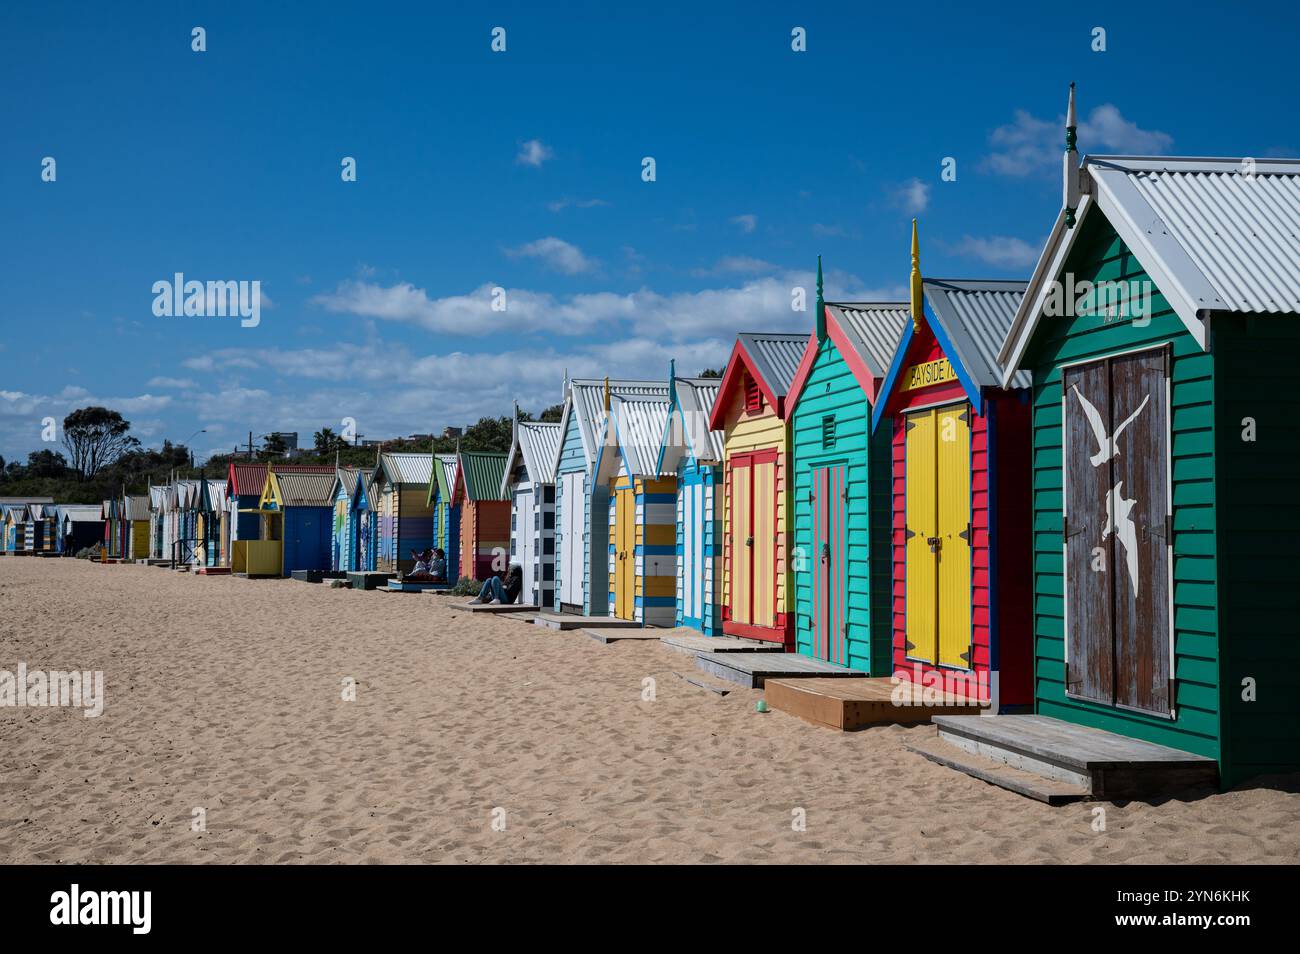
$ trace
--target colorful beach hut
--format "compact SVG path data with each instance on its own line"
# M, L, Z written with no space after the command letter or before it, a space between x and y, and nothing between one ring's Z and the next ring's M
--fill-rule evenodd
M3 511L4 552L10 555L23 554L27 552L26 541L27 503L15 503L5 505Z
M1052 719L1152 742L1217 760L1221 785L1300 768L1300 643L1294 634L1300 606L1292 528L1300 523L1300 498L1294 491L1297 435L1293 362L1300 345L1300 160L1088 156L1079 168L1070 121L1064 203L1000 354L1006 382L1033 376L1033 456L1035 712Z
M354 485L350 506L349 570L355 572L375 572L379 536L378 529L379 522L377 509L378 493L372 472L364 471Z
M335 572L346 572L353 569L352 562L353 539L355 535L352 504L357 482L363 472L361 468L341 467L336 464L335 477L331 493L332 505L332 524L330 569Z
M120 525L121 539L119 556L126 560L144 559L148 557L149 549L149 495L124 495L121 501L121 512Z
M162 559L164 555L164 539L163 534L165 505L168 489L165 485L161 486L155 486L151 484L149 488L150 526L150 559Z
M607 560L609 616L659 626L673 626L676 609L677 560L676 555L676 477L660 475L658 453L671 408L665 385L663 396L608 396L604 429L595 467L595 483L608 487L607 515L609 542Z
M871 414L910 315L907 302L824 302L819 259L815 334L810 338L787 399L791 429L794 616L795 649L798 653L879 676L893 672L892 636L891 465L890 429L882 426L872 435Z
M676 377L674 369L669 372L669 411L658 455L657 472L661 476L676 474L675 523L676 576L674 625L694 628L707 636L721 635L721 609L722 531L720 522L724 433L709 429L709 419L719 391L720 379Z
M196 505L197 516L195 526L195 561L200 567L215 567L223 565L223 533L228 522L228 512L226 504L226 480L201 479L198 483L198 495Z
M333 493L335 478L333 474L291 472L283 473L271 466L259 505L261 516L260 542L279 544L279 575L287 577L297 570L329 570L332 536ZM270 564L261 553L256 561L249 550L249 575L275 575L268 572Z
M65 555L74 556L82 549L92 546L103 539L102 506L92 505L62 505L58 508L60 521L59 544L59 551Z
M553 610L595 616L609 616L609 486L595 480L596 457L605 431L606 397L647 397L666 400L668 386L662 381L577 379L566 382L560 444L556 460L556 585Z
M433 454L387 453L381 455L373 476L378 499L378 551L376 559L376 571L403 574L413 571L415 562L410 555L411 550L421 551L428 547L432 538L432 507L428 500L428 488L432 473Z
M1025 569L1029 556L1029 375L1020 374L1003 383L996 355L1024 294L1025 282L923 279L919 265L919 243L913 222L910 316L872 412L872 429L889 433L892 444L893 606L893 672L929 686L941 679L946 689L965 698L996 699L1004 706L1028 704L1031 690L1030 597Z
M739 335L720 383L719 394L711 414L710 428L724 432L723 587L722 604L723 632L793 646L792 589L788 568L791 552L789 455L790 445L786 399L807 346L810 334L743 333Z
M522 573L522 603L550 608L554 598L555 555L555 460L560 441L560 424L520 421L516 404L512 434L512 443L502 475L500 495L511 503L509 549L511 562L520 565Z
M432 546L444 550L447 563L447 580L456 581L461 578L460 551L460 510L453 502L457 471L457 458L455 454L436 454L434 458L427 498L433 512L433 529Z
M456 480L452 497L452 506L460 509L459 554L462 574L481 581L498 572L505 574L509 550L511 505L501 491L508 456L503 453L459 451L457 455Z

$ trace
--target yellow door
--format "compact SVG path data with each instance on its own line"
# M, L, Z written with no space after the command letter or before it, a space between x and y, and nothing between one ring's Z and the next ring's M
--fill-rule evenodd
M907 658L933 663L937 659L936 632L937 602L935 572L936 502L935 422L933 409L905 416L905 548L906 568L905 595Z
M971 622L971 601L970 496L971 484L969 407L961 405L936 410L937 504L937 537L938 625L939 663L946 666L970 668Z
M753 624L768 627L775 626L776 602L776 590L775 461L757 462L753 467L753 525L752 530Z
M615 615L621 619L633 619L635 615L635 490L628 487L615 489Z
M751 516L751 466L747 463L741 466L733 465L731 476L730 510L731 530L730 602L731 618L735 623L747 624L751 623L751 582L753 575L753 548Z

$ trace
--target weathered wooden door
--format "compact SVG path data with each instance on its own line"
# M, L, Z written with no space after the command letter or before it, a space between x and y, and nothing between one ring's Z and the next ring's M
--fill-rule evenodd
M1166 716L1172 708L1170 577L1171 555L1169 412L1167 395L1168 351L1164 348L1117 356L1063 370L1064 438L1066 629L1066 691L1070 696Z
M635 490L631 485L620 484L616 481L611 490L615 500L615 565L614 570L615 616L621 619L635 619L635 541L636 503Z
M729 602L730 618L733 622L749 625L753 620L752 610L754 565L753 496L753 469L749 457L735 457L731 463L729 496L730 532Z
M913 412L905 417L905 582L907 658L959 668L970 668L971 626L971 555L970 502L971 482L969 405L963 404Z
M847 663L847 506L847 466L841 465L813 468L811 472L812 536L812 552L808 554L812 583L813 654L818 658L840 664Z

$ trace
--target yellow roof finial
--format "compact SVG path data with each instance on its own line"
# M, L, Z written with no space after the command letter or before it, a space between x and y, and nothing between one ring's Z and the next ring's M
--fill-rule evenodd
M910 299L910 307L914 331L919 333L921 326L921 318L923 307L922 277L919 266L919 244L917 224L917 219L912 220Z
M611 396L609 379L607 375L604 379L604 409L607 415L610 411L611 407Z

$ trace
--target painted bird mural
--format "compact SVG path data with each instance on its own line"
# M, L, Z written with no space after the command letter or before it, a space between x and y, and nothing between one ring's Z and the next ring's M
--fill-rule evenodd
M1122 492L1123 481L1119 481L1107 495L1107 522L1102 534L1103 541L1113 532L1125 553L1126 565L1133 589L1133 594L1135 601L1139 594L1137 533L1131 514L1137 499L1125 499Z
M1118 439L1123 432L1143 411L1150 399L1150 395L1145 396L1137 409L1117 427L1113 435L1108 436L1106 432L1106 424L1098 410L1080 393L1076 385L1072 385L1071 389L1080 403L1098 446L1098 452L1089 458L1091 464L1095 467L1110 460L1114 457L1119 456Z

